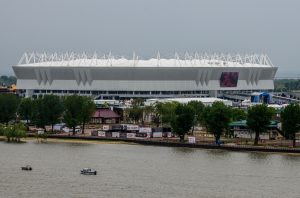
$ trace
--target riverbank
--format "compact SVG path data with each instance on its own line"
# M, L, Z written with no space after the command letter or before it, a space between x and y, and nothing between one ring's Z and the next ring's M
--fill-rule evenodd
M254 152L264 152L285 153L300 153L300 149L298 148L275 147L265 146L240 145L221 145L219 146L214 144L206 143L197 143L193 144L187 143L182 143L171 141L161 140L139 139L116 138L112 138L93 136L85 136L53 135L47 135L47 139L54 139L68 141L72 142L80 140L80 141L93 142L99 141L103 142L103 141L111 143L119 143L149 145L155 146L178 147L195 148L210 149L216 149L232 151L249 152L253 151ZM35 134L28 134L28 137L35 137Z
M64 138L60 138L50 137L45 140L44 140L40 138L39 140L44 143L67 143L90 144L133 144L135 143L131 143L122 141L118 141L102 140L101 141L97 140L87 140L82 138L78 139ZM28 137L24 140L36 141L38 139L33 137Z

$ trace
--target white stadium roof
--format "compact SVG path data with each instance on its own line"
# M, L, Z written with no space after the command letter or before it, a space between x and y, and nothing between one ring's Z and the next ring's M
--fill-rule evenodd
M156 58L146 59L148 60L141 59L133 53L133 58L129 59L124 57L116 57L110 54L106 55L97 55L96 53L92 55L88 55L85 53L80 54L70 53L61 54L53 53L55 54L39 53L24 53L19 62L17 66L28 66L47 67L51 66L56 67L64 66L77 67L110 67L108 66L117 67L274 67L268 56L264 54L263 55L251 54L242 55L236 54L237 55L223 54L201 54L196 53L192 56L186 53L183 58L176 53L174 57L169 59L165 58L160 58L160 54L158 53Z

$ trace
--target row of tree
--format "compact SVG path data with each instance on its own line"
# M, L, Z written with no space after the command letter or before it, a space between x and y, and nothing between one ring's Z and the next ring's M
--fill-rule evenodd
M267 130L267 127L275 114L275 109L271 108L264 104L252 106L246 111L242 109L234 108L227 106L221 102L216 102L211 105L213 106L204 106L203 103L196 101L192 101L187 104L182 104L175 102L159 103L149 106L143 106L143 102L140 98L132 102L132 108L128 109L126 113L128 117L127 119L139 124L140 120L143 124L145 116L151 115L153 124L171 127L173 132L177 134L183 142L185 134L191 131L193 133L195 125L200 125L206 127L207 131L213 134L217 143L219 142L220 138L223 133L229 132L229 123L233 121L243 120L247 120L247 126L251 131L255 132L255 137L254 144L257 145L259 140L259 135ZM281 114L282 129L286 138L293 140L293 145L295 146L296 133L300 130L300 106L297 104L291 104L284 109Z
M181 104L176 102L158 103L148 106L144 106L142 99L137 99L132 102L132 107L125 111L128 120L134 122L143 124L146 116L151 116L153 124L157 126L168 126L172 127L172 131L178 135L182 142L186 133L193 132L195 126L200 125L206 127L208 132L211 132L215 137L216 143L218 143L222 134L228 131L228 126L231 121L243 120L246 119L248 128L255 132L255 139L254 144L258 145L259 134L265 131L275 113L275 110L264 105L256 105L250 108L245 112L244 110L230 107L221 102L216 102L209 106L204 106L203 103L196 101L189 102L188 104ZM9 94L0 94L0 122L8 125L11 120L15 121L19 119L26 120L26 122L37 126L43 128L47 125L51 125L53 131L53 125L61 121L65 122L68 127L72 128L74 135L76 126L83 125L82 132L84 132L84 125L89 122L96 107L93 101L88 97L75 95L63 97L62 98L54 95L45 95L44 97L36 99L26 98L18 99L15 95ZM293 139L295 144L296 133L300 130L300 106L297 104L291 104L284 109L281 114L281 118L283 131L286 138Z
M223 131L228 130L228 125L230 121L246 119L246 112L241 109L232 108L225 105L221 102L217 102L210 106L204 106L203 102L196 101L192 101L187 104L181 104L177 102L157 103L153 105L147 106L143 106L142 100L138 99L132 102L132 108L127 109L125 114L129 117L127 119L136 123L142 122L143 125L145 117L150 115L152 123L158 126L170 126L173 132L179 136L181 141L183 141L185 134L189 132L189 131L194 132L194 127L198 125L205 126L209 131L213 133L217 142L218 142Z
M284 92L294 90L300 90L300 80L298 79L276 79L274 82L274 87L275 85L274 91L279 92Z
M0 122L8 125L9 122L18 118L22 120L26 120L27 125L29 123L45 129L45 125L51 125L53 131L53 125L61 121L65 122L68 127L72 128L74 135L76 126L83 124L82 131L84 133L84 126L91 118L92 113L95 111L96 107L93 101L88 97L75 95L63 97L63 98L53 95L46 95L43 97L36 99L26 98L18 99L15 95L9 94L0 94Z

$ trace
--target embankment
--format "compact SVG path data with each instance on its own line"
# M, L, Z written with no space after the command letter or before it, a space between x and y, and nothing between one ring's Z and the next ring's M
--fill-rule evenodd
M300 155L300 149L298 148L275 147L271 147L267 146L268 147L260 146L252 146L246 145L248 146L236 145L221 145L219 146L214 144L202 143L191 144L189 143L184 143L165 141L161 140L161 141L146 139L138 139L116 138L112 138L93 136L86 136L52 135L47 135L47 138L65 139L82 140L105 141L118 141L130 143L134 143L144 145L162 146L171 147L179 147L194 148L213 149L217 149L233 151L242 151L265 152L269 152L292 153L299 153ZM28 134L28 137L35 137L35 135L33 134Z

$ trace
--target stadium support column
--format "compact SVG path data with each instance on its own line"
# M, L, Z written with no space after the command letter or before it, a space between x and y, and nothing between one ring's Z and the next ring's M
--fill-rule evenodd
M26 89L25 96L27 98L31 98L33 96L33 92L35 92L31 89Z
M217 97L218 94L216 93L218 93L217 90L210 90L209 93L209 97Z

